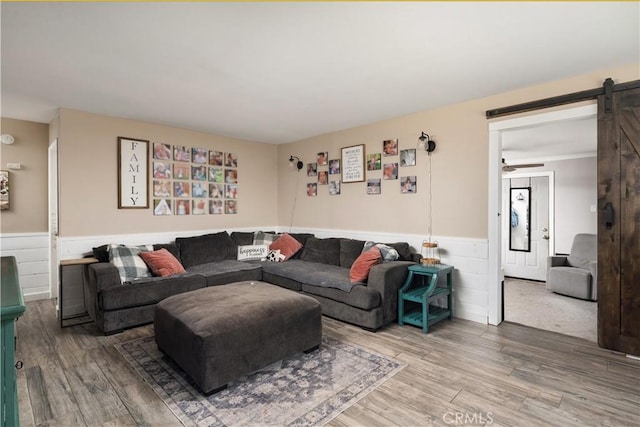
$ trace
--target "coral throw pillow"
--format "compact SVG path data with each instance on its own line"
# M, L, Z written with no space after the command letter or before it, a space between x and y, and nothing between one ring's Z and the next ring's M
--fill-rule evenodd
M293 237L286 233L285 233L270 244L269 249L271 251L279 250L281 254L285 256L284 260L288 259L297 253L303 246L300 242Z
M172 275L186 272L183 266L178 259L165 248L156 251L142 252L139 255L149 267L153 274L156 276L164 277Z
M361 283L366 281L370 271L373 266L382 262L382 257L380 249L375 246L369 250L361 254L354 262L350 270L350 281L353 283Z

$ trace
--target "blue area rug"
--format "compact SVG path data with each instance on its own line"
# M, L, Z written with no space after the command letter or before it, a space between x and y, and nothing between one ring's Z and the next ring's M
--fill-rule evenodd
M151 387L185 426L322 426L404 368L406 364L366 350L362 348L325 337L319 350L308 354L300 353L229 384L229 388L208 397L201 394L187 375L168 357L157 348L152 335L116 345L117 349Z

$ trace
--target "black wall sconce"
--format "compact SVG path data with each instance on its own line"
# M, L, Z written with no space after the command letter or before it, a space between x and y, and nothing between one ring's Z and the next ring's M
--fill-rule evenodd
M419 141L417 147L418 150L428 151L427 152L429 155L434 151L436 147L436 143L432 140L431 139L429 135L424 132L421 132L421 134L418 139Z
M289 162L290 167L296 167L298 171L302 169L304 165L302 161L298 158L300 157L290 155Z

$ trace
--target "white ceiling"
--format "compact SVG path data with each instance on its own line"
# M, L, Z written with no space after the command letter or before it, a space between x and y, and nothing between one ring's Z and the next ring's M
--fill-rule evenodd
M1 116L49 123L59 107L170 125L261 142L282 143L441 106L598 70L606 67L640 62L640 7L638 2L488 2L422 2L136 3L1 3Z

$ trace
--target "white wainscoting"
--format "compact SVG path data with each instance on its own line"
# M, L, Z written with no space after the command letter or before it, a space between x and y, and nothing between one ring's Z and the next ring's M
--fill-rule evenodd
M453 281L453 292L454 316L487 324L487 283L488 241L484 239L476 239L440 236L433 236L433 240L439 241L442 262L454 266ZM60 259L75 259L91 254L92 248L110 243L134 245L171 242L177 237L187 237L223 231L219 228L209 230L195 230L176 232L94 236L60 237L58 241L58 252ZM407 241L418 253L425 235L322 229L308 229L271 226L261 226L248 228L226 229L229 233L237 231L273 230L278 232L311 233L320 238L333 237L341 237L362 240L372 240L380 242L390 242Z
M49 263L49 238L48 233L13 233L0 235L0 256L15 256L18 269L20 285L22 289L25 300L47 299L50 298Z

